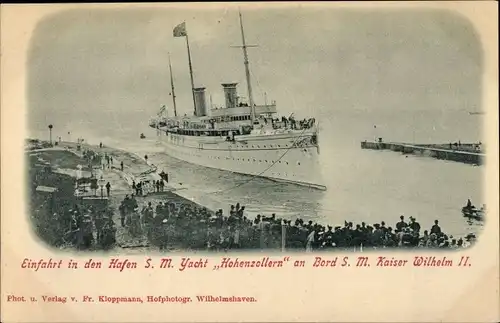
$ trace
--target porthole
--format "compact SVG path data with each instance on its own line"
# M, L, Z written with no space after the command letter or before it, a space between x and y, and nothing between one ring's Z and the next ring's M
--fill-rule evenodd
M290 163L286 162L287 165Z
M300 165L300 162L297 162L298 165Z

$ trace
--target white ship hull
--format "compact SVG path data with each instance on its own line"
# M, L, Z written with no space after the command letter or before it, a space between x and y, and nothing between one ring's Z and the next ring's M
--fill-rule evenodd
M158 138L165 146L167 154L175 158L197 165L238 173L267 178L273 180L287 182L309 187L326 190L326 186L323 184L318 159L318 147L306 143L311 138L312 134L287 133L274 135L258 135L238 136L235 141L227 141L225 137L191 136L181 135L158 130L157 132Z

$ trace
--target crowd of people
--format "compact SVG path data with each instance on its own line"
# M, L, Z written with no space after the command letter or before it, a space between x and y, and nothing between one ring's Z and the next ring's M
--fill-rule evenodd
M289 128L289 129L298 130L309 129L313 127L315 123L315 119L313 118L299 120L295 120L293 115L289 117L274 118L269 119L261 116L265 124L271 123L274 129Z
M165 183L163 179L159 180L151 180L139 181L137 184L134 179L132 182L132 188L135 193L136 196L143 196L148 194L149 193L159 192L163 192L165 187Z
M71 245L80 250L97 249L107 249L112 247L116 241L116 230L112 216L113 212L110 209L91 206L86 206L75 204L74 206L64 208L53 214L53 218L59 227L58 232L62 232L62 245Z
M106 169L111 169L114 163L113 157L112 156L107 154L108 153L100 154L91 149L86 149L82 152L83 158L87 159L88 166L90 169L94 165L100 165L100 166L103 170Z
M410 217L408 222L402 215L394 227L388 226L384 222L368 225L364 222L355 225L346 221L343 226L324 226L312 221L307 222L299 218L294 221L278 218L273 214L269 217L258 215L252 220L245 215L245 206L231 205L228 216L220 209L214 213L200 206L160 202L155 207L149 202L140 210L134 196L127 196L120 207L121 225L129 228L130 234L134 236L144 234L152 244L162 249L172 246L183 248L217 250L240 249L281 248L284 236L286 249L324 250L333 249L372 248L461 248L474 241L475 235L468 235L465 239L461 238L457 239L443 232L437 219L429 230L423 230L414 217Z

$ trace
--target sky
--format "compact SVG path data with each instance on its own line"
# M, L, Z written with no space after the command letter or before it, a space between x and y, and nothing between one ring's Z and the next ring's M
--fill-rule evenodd
M268 101L276 100L282 116L294 113L300 117L313 116L328 119L332 116L351 119L360 113L377 113L388 116L403 111L422 113L429 111L472 111L481 109L481 75L483 67L481 44L470 22L465 18L448 11L436 10L409 10L321 9L298 5L289 8L248 10L242 12L247 44L255 44L259 47L249 49L250 68L256 104L264 103L264 92ZM229 47L241 44L237 7L229 6L224 9L190 10L186 9L92 9L70 10L47 17L39 23L32 38L28 61L28 110L29 130L33 133L44 131L50 122L57 129L120 128L124 131L138 123L146 123L165 104L172 108L168 59L170 52L176 91L178 113L189 114L193 111L185 38L173 38L172 31L178 23L186 22L192 56L195 85L207 87L207 101L211 94L214 104L224 104L221 83L238 82L238 95L247 98L242 49Z

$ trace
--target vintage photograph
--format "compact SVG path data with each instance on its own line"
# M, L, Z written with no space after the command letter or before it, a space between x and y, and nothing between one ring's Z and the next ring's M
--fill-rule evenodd
M38 24L31 39L27 64L27 134L25 152L28 209L34 235L44 245L67 252L161 253L194 251L221 252L260 250L310 252L431 249L444 250L468 248L481 238L481 231L488 218L484 188L486 146L482 127L487 114L482 101L483 46L470 21L450 10L426 9L378 10L298 6L241 8L229 4L224 8L176 8L70 9L46 17Z

